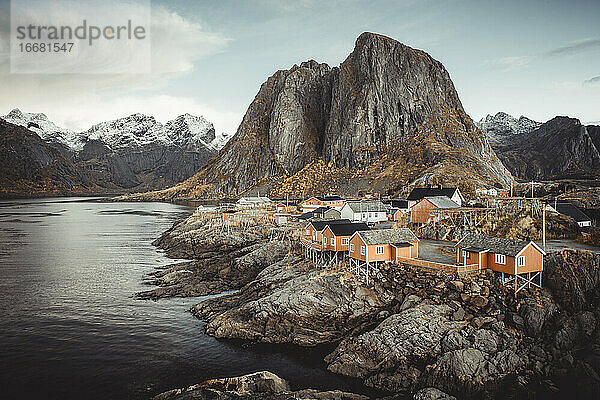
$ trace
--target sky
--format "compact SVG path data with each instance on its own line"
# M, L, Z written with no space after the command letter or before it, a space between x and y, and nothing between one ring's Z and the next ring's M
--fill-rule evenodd
M164 122L186 112L203 116L215 124L217 132L234 132L261 85L274 72L311 59L337 66L348 56L361 32L368 31L389 36L409 46L423 50L444 64L452 79L467 113L475 120L500 111L541 121L560 115L575 117L586 123L600 121L600 31L598 24L600 1L514 0L495 1L421 0L369 1L308 0L286 1L264 0L232 1L152 0L152 56L150 74L11 74L9 48L10 2L0 0L0 116L15 108L30 112L42 112L59 125L81 131L98 122L123 117L136 112L151 115Z

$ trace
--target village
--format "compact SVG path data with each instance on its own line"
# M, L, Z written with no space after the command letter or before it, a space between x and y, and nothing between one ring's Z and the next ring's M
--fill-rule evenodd
M289 240L291 245L300 247L305 258L319 267L326 268L334 265L350 270L359 281L368 286L377 275L382 264L406 265L461 275L478 273L484 270L491 270L498 274L501 282L516 295L524 288L543 287L544 258L546 251L546 219L557 215L569 221L584 235L588 235L595 230L589 217L569 200L549 201L534 197L532 184L531 197L513 196L512 189L482 188L476 190L474 199L466 199L458 187L416 187L403 199L384 198L368 195L358 198L346 198L336 195L311 196L304 199L289 199L273 200L262 196L243 197L232 203L198 207L197 212L205 216L206 222L219 224L221 230L230 233L258 224L273 224L268 237L272 240ZM477 228L498 213L511 213L515 215L520 212L539 220L543 231L540 243L529 237L510 238L489 236L477 233ZM437 230L443 223L459 226L464 234L440 248L433 248L416 233L426 226Z

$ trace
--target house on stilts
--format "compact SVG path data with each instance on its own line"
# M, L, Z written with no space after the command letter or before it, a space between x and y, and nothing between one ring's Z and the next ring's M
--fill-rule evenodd
M418 246L419 240L413 232L407 228L397 228L393 229L388 229L365 231L358 231L352 235L349 241L349 245L348 252L350 260L350 268L355 275L360 278L364 278L368 285L369 280L369 276L377 271L381 263L396 262L400 259L409 259L418 257Z
M348 245L350 238L355 232L369 229L368 225L364 223L355 223L345 219L340 219L336 220L315 220L310 222L305 228L304 236L300 240L305 250L305 256L316 263L321 263L325 266L336 262L345 255L348 250Z
M542 276L545 252L534 241L518 241L509 239L488 237L474 234L468 234L455 245L456 249L457 264L476 264L479 270L489 268L502 274L502 284L514 287L515 295L522 289L533 286L541 288L542 284Z

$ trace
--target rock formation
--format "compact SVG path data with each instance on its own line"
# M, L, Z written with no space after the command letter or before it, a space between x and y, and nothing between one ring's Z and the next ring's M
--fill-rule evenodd
M420 183L507 184L511 177L496 156L483 135L464 111L448 73L441 63L422 51L413 49L387 37L364 32L358 37L354 50L339 67L332 68L325 64L309 61L275 73L262 86L247 111L235 135L222 151L197 174L182 184L153 196L161 198L233 195L260 188L273 194L337 191L355 194L359 189L398 192L405 184Z

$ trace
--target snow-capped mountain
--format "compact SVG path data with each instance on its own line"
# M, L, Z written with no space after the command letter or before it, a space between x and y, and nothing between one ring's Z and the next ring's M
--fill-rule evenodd
M484 132L488 139L491 145L495 145L499 144L506 139L506 136L526 134L536 129L543 124L535 121L523 116L519 117L518 119L504 112L498 112L495 116L488 115L477 123L476 124L480 130Z
M25 113L18 109L14 109L1 118L10 123L27 128L39 135L41 139L47 142L57 144L61 144L74 151L78 151L82 150L85 140L81 134L68 129L57 126L43 113Z
M202 117L184 114L163 124L153 117L138 113L126 117L99 123L82 132L76 132L57 126L43 114L24 113L16 108L2 118L7 122L5 131L15 132L14 125L22 126L35 133L46 143L57 150L84 176L91 178L90 182L115 193L132 190L139 191L161 189L185 180L196 172L226 143L230 136L225 134L216 135L213 124ZM34 140L34 135L24 136L23 140ZM26 154L15 154L16 158L28 156Z

